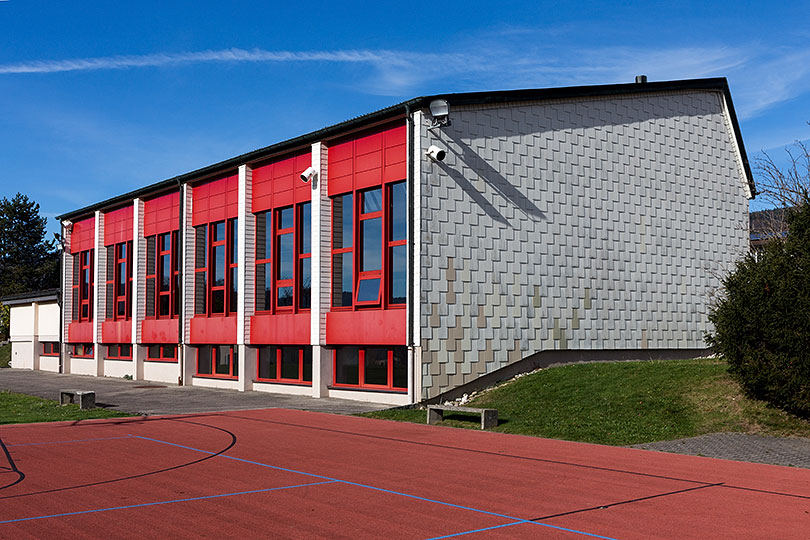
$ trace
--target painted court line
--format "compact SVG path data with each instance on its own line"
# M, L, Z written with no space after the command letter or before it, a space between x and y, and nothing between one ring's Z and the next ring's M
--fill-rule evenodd
M336 482L387 493L441 505L499 517L516 521L507 525L526 523L573 533L593 538L597 538L605 540L617 540L612 538L586 532L523 519L508 515L433 499L426 498L406 493L385 489L374 486L295 470L218 453L219 457L292 473L304 475L330 481L325 483ZM186 449L193 451L211 455L216 453L175 443L137 435L130 435L134 438L139 438L159 443ZM464 533L459 533L454 536L469 534L476 531L468 531Z
M74 440L56 441L49 441L30 443L8 444L7 447L35 446L36 445L49 445L60 444L73 443L86 442L101 441L133 438L129 435L126 436L114 437L97 438L83 439Z
M254 490L189 498L137 504L80 511L56 514L13 519L0 521L1 524L30 521L50 518L71 516L109 511L153 506L177 503L203 500L250 494L260 493L304 487L334 483L334 481L324 481L311 483Z

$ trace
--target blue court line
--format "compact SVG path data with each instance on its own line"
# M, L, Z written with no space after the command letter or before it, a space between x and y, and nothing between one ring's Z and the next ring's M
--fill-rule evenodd
M122 439L133 438L129 435L125 435L127 436L116 437L96 438L75 440L55 441L50 441L31 443L9 444L5 446L9 447L31 446L38 445L46 445L59 444L70 443L85 442L100 441Z
M456 533L436 537L432 537L426 540L438 540L448 538L456 537L474 533L487 531L495 529L507 527L520 524L529 523L533 523L528 521L524 520L520 521L488 527Z
M223 494L212 495L189 498L138 504L81 511L72 512L7 520L0 521L0 524L37 520L49 518L71 516L109 511L178 503L219 498L249 494L262 493L266 492L333 483L334 482L316 482L312 483L286 486L246 491Z
M536 525L605 540L617 540L610 537L602 536L582 531L560 527L544 523L525 520L521 518L480 509L422 497L402 492L395 491L364 484L349 481L276 466L223 454L217 454L220 457L269 468L322 479L331 482L335 482L402 496L413 499L494 516L512 520L517 523L508 524L529 523ZM130 435L134 438L139 438L163 444L211 455L215 455L216 453L184 445L137 435Z

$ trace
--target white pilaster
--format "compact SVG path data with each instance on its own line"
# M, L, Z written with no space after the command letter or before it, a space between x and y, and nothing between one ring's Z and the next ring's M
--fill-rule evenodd
M101 326L106 312L104 302L105 295L102 291L106 292L106 283L100 280L106 275L101 271L106 268L106 254L103 237L104 231L104 214L96 210L95 215L94 237L93 278L93 350L97 376L104 376L104 356L101 349Z
M141 323L145 314L145 268L142 268L142 262L145 262L145 243L143 239L143 221L144 205L143 200L136 198L133 202L133 217L132 272L132 285L131 320L132 324L131 335L133 374L135 381L143 378L143 356L138 349L138 344L141 340Z
M313 397L323 397L328 395L328 385L331 381L332 364L325 346L325 327L326 315L330 306L331 284L329 280L330 268L331 206L329 202L327 187L328 183L328 172L327 168L328 148L321 142L312 144L312 167L317 171L311 182L311 214L312 218L311 229L311 308L310 331L312 350L313 373L312 390Z
M413 200L408 200L408 205L413 208L413 220L410 224L409 234L413 245L412 253L409 253L408 270L413 277L413 289L412 294L407 300L407 316L411 322L412 334L408 354L408 391L409 401L413 403L421 400L421 248L421 190L422 174L421 170L422 142L421 137L423 120L423 111L414 111L413 116L413 138L408 140L408 150L413 162L412 180L413 184L412 188Z
M238 369L239 373L238 384L238 390L243 391L250 389L252 378L247 372L246 359L245 335L246 299L249 293L246 289L246 272L247 268L246 259L246 227L248 220L248 191L249 177L252 177L252 170L246 165L241 165L238 170L238 203L237 236L237 310L236 333L236 343L238 350Z
M195 349L183 345L188 343L190 331L190 320L194 313L194 252L195 246L194 229L192 225L192 214L193 206L192 187L183 183L180 202L182 214L181 225L179 235L182 239L182 245L180 266L182 269L180 315L182 322L179 338L178 354L182 354L182 357L178 359L180 363L180 373L183 385L191 385L192 377L196 369L196 362Z

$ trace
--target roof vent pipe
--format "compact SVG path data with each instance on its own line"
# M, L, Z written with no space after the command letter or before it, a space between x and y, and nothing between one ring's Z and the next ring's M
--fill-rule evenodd
M635 82L636 84L640 84L647 83L647 76L645 75L637 75L635 78Z

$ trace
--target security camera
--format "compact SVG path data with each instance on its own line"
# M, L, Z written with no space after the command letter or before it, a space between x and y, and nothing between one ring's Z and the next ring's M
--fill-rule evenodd
M440 162L444 160L446 155L446 152L435 145L431 145L428 149L426 153L433 161Z
M305 183L309 183L315 176L317 172L314 167L310 166L300 175L301 181Z
M68 232L72 232L73 227L73 223L70 221L65 221L64 224L65 230Z

